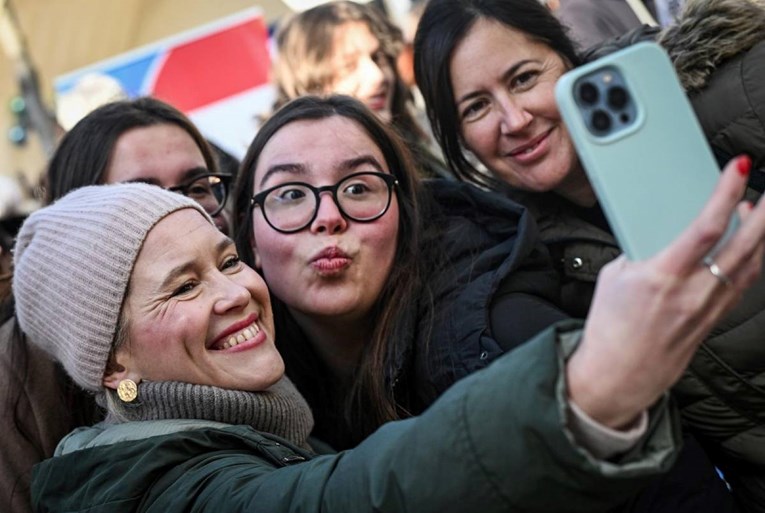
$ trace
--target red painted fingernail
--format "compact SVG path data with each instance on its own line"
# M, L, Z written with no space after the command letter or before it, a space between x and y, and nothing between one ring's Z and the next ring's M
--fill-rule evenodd
M747 176L751 169L752 163L751 158L747 155L743 155L738 158L737 163L737 168L739 172L742 176Z

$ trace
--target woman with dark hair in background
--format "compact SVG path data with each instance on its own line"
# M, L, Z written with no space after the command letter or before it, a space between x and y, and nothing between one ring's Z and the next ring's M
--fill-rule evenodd
M149 97L107 104L90 113L65 135L50 162L46 177L47 186L46 203L50 203L67 192L83 186L102 183L133 182L137 181L151 183L180 192L198 200L215 219L217 227L225 233L229 233L229 224L224 208L229 177L219 173L215 156L209 145L195 126L183 113L166 103Z
M170 105L150 97L106 104L90 113L65 135L53 156L47 171L46 203L51 203L72 190L88 185L129 181L140 181L159 185L197 200L214 219L217 227L228 232L228 220L224 208L228 190L229 177L218 173L213 154L198 130L185 115ZM90 424L99 414L91 396L82 393L47 356L27 343L14 318L5 316L0 327L0 381L3 435L0 445L0 509L17 512L30 511L28 492L32 466L52 454L59 439L76 426ZM13 301L11 296L6 314L13 315Z
M411 92L399 76L397 60L403 46L401 31L374 6L343 0L324 4L294 15L286 21L277 34L277 54L273 69L274 81L277 88L277 108L292 99L305 95L347 94L358 99L379 116L381 120L395 129L411 149L420 172L426 177L439 177L450 176L441 160L434 155L430 147L430 137L416 121Z

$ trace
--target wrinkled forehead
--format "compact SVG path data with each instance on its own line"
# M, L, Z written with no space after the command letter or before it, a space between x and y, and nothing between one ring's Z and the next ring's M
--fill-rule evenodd
M160 219L151 229L144 240L137 258L135 268L138 269L140 263L147 263L146 268L158 267L161 262L183 260L192 255L200 249L213 247L221 241L228 238L213 225L209 218L194 208L184 208L175 211Z

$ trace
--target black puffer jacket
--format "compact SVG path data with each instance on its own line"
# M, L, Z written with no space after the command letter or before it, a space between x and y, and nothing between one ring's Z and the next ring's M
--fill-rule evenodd
M660 40L670 54L705 132L721 162L745 152L752 157L754 167L750 179L750 199L757 197L765 188L765 3L761 0L709 0L690 2L678 24L664 32ZM743 509L747 511L765 511L765 279L761 279L744 297L739 307L717 328L696 355L684 377L675 388L675 396L680 404L684 421L706 442L718 452L718 463L726 474Z
M533 217L525 208L501 195L483 191L472 185L444 180L435 180L425 184L433 199L427 222L437 228L437 239L430 242L438 245L441 262L430 274L429 281L433 296L432 305L423 305L423 309L432 310L432 320L427 311L419 316L415 352L417 387L421 400L429 404L455 382L469 374L486 366L499 356L525 342L554 322L567 317L556 305L560 303L560 284L545 247L541 244Z
M585 316L599 269L620 253L599 209L579 209L551 194L526 198L525 207L498 194L486 193L474 187L441 181L428 184L428 189L435 199L436 210L428 220L441 228L438 244L447 260L443 268L433 273L435 317L428 333L423 329L427 322L421 320L414 350L417 368L415 386L421 400L428 404L447 387L469 374L486 366L502 354L526 343L538 331L567 314ZM715 474L710 462L695 440L689 437L675 465L662 479L656 480L641 494L612 513L732 512L736 510L727 491ZM551 267L550 253L556 262Z
M750 186L760 193L765 191L765 39L720 67L719 71L710 76L708 86L690 97L700 122L720 162L724 162L744 152L752 158L754 171L750 178ZM765 15L762 21L765 25Z

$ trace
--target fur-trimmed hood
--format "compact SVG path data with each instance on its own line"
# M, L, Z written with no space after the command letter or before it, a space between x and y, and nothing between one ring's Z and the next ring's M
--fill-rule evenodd
M720 65L729 59L748 50L761 41L765 40L765 0L688 0L675 25L670 26L660 34L659 41L670 55L682 83L688 94L705 88L713 71Z

